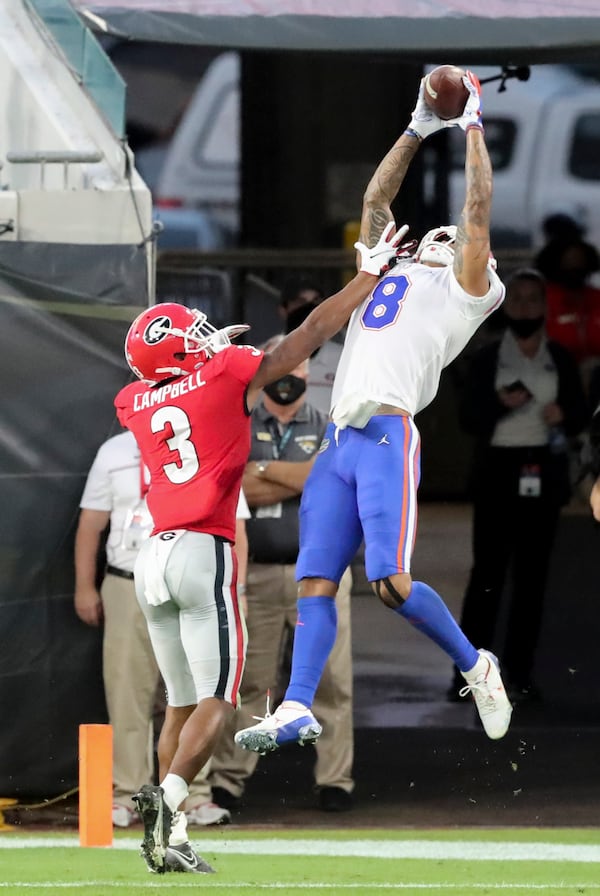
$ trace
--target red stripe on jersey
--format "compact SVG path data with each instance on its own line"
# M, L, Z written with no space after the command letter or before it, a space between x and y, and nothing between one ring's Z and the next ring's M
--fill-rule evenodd
M245 659L244 642L244 634L239 602L237 595L238 559L235 551L233 548L231 552L233 566L232 583L237 583L229 588L229 598L233 609L233 613L235 621L235 628L236 650L237 662L235 668L233 682L231 688L232 704L237 707L239 694L239 689L243 672Z
M232 686L232 704L236 707L238 706L239 689L243 672L245 660L244 639L244 633L238 599L237 599L235 587L231 587L230 592L234 613L235 622L236 650L237 659Z

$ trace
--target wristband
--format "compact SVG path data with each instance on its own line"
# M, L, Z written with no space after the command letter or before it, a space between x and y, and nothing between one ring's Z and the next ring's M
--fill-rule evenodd
M405 129L404 134L405 135L417 138L421 143L423 139L415 130L409 127Z

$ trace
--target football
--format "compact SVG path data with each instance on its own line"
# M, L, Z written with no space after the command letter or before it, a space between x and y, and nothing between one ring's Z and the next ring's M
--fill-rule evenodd
M424 89L424 99L427 104L441 119L446 120L456 118L462 115L469 93L462 80L466 73L463 69L453 65L442 65L437 67L425 76Z

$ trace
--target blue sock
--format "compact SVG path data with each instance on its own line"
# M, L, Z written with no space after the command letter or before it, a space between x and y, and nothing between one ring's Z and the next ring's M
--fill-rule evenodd
M401 606L395 609L397 613L409 621L411 625L427 636L449 655L461 671L468 671L474 666L479 657L478 651L465 636L439 595L433 589L423 582L413 582L409 597Z
M297 602L298 617L294 637L290 682L285 694L284 700L293 700L311 708L324 668L335 641L337 630L337 607L334 598L323 596L299 598Z

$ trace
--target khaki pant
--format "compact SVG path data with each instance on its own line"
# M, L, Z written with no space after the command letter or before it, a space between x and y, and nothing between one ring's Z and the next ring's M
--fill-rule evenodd
M154 781L153 721L155 701L160 675L149 639L146 622L137 602L133 581L107 574L103 582L101 591L104 613L103 668L104 688L110 724L113 729L113 799L115 803L133 808L131 798L139 789L142 784ZM210 788L207 782L208 768L205 766L190 787L189 807L211 801Z
M255 724L254 716L264 717L267 691L277 692L282 652L286 631L295 627L297 612L297 585L294 565L250 563L248 568L247 589L248 615L248 652L241 687L242 706L233 716L225 729L213 756L209 778L212 787L223 787L235 796L241 796L247 780L255 770L259 755L233 744L235 731ZM353 753L353 688L351 650L350 594L352 583L351 572L348 568L342 578L336 599L338 620L336 641L325 668L312 709L324 729L315 746L317 759L314 774L317 787L334 786L352 792L354 785L352 775ZM272 697L271 711L277 703Z

